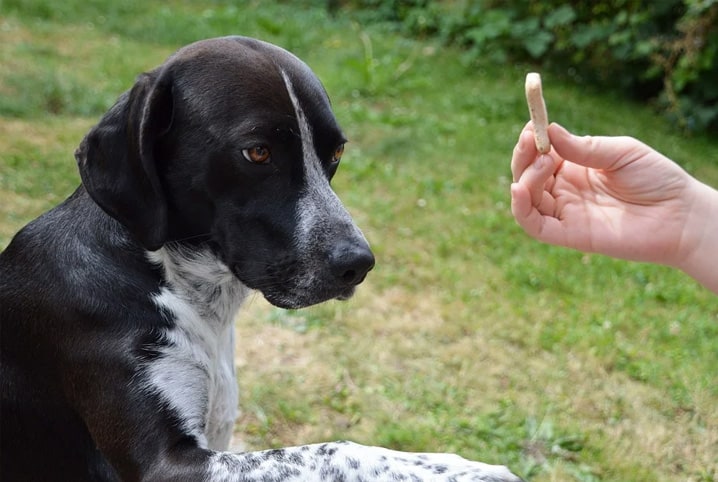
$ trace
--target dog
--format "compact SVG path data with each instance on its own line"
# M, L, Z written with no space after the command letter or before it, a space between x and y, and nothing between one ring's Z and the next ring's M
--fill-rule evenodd
M22 229L0 255L1 397L0 475L3 481L170 481L428 480L519 481L506 467L473 462L451 454L411 454L344 441L254 452L227 452L237 414L238 396L233 360L233 321L242 302L253 289L279 308L300 308L332 299L348 299L376 262L367 241L330 187L346 142L321 83L303 61L277 46L245 37L226 37L196 42L177 51L156 69L142 75L88 133L75 153L82 183L69 198Z

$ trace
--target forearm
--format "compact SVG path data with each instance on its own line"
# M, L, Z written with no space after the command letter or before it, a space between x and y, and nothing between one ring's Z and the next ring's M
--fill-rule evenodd
M718 295L718 190L696 181L694 206L691 212L691 219L686 228L685 238L690 238L691 242L686 243L686 250L676 266L695 279L704 286Z

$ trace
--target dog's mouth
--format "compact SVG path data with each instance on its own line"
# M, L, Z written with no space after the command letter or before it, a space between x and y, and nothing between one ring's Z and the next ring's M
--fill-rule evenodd
M288 289L289 290L273 288L258 289L268 302L277 307L285 309L299 309L308 307L334 299L344 301L350 299L356 291L356 287L352 286L341 290L309 290L311 291Z
M299 274L296 266L280 268L276 266L268 270L261 276L250 276L238 265L234 265L231 270L236 278L249 288L261 292L267 301L277 307L285 309L297 309L304 308L334 299L344 301L349 299L354 295L357 286L364 278L353 284L331 282L316 274Z
M270 303L281 308L296 309L315 305L332 299L349 300L356 291L356 287L364 281L368 273L373 269L375 260L373 254L366 243L341 241L334 244L331 250L294 250L280 251L274 256L255 256L236 259L230 264L232 272L247 287L261 292Z
M341 301L345 301L350 299L354 294L356 290L356 286L352 286L344 291L334 298Z

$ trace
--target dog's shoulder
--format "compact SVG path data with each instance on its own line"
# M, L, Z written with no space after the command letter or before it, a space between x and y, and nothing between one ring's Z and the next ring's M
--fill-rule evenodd
M4 324L16 320L24 325L31 323L56 324L64 328L64 322L80 323L91 318L116 324L121 312L140 312L152 309L154 305L148 293L160 291L161 271L146 258L145 252L127 233L118 222L105 214L81 187L65 201L28 224L17 233L8 246L0 255L0 297L3 306Z
M97 205L91 201L84 188L81 186L64 201L27 224L15 235L9 245L0 255L0 268L5 272L20 270L24 272L34 268L40 273L46 268L62 264L73 259L82 253L85 247L101 238L105 238L112 233L112 220L102 214Z

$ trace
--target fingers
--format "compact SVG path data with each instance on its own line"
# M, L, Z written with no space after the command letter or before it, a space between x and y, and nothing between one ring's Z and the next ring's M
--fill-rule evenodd
M529 121L524 127L520 133L518 141L513 151L511 166L513 181L517 181L526 168L531 164L538 154L533 137L532 123Z
M532 199L538 205L541 198L541 193L547 181L554 172L555 162L553 158L547 154L540 155L536 147L533 136L532 123L528 122L520 133L518 141L514 149L511 164L513 181L521 183L529 187Z
M549 136L553 147L557 154L563 158L586 167L605 170L615 170L636 159L645 153L649 148L639 141L630 137L577 136L574 135L558 124L552 123L549 127Z
M562 161L555 152L540 155L536 148L533 136L532 125L530 121L522 131L513 152L511 167L514 182L511 186L511 210L518 224L531 236L537 239L545 241L547 236L552 239L556 236L551 232L560 229L560 223L554 216L556 202L550 192L554 181L553 176Z
M528 188L530 195L532 205L538 208L542 204L547 183L554 173L555 167L553 158L549 155L540 155L521 175L518 182Z
M538 206L534 205L529 190L525 185L518 183L513 183L510 188L511 196L511 210L513 215L517 222L527 234L541 241L556 243L561 231L560 221L552 216L553 207L555 202L551 196L545 192L543 194L544 199Z
M540 221L541 216L532 204L530 192L527 187L514 181L510 186L511 200L511 210L514 217L518 223L529 235L534 236L540 231Z

